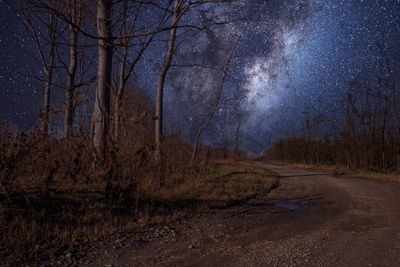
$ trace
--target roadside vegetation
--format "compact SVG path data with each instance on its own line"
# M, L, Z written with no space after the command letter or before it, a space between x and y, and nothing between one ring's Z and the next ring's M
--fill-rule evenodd
M171 136L165 140L165 164L161 170L153 159L151 147L141 146L135 147L135 142L113 147L107 156L111 159L101 166L95 165L95 154L84 137L77 137L66 140L51 139L38 134L14 134L3 124L0 137L1 160L0 173L1 177L0 210L0 242L2 263L9 261L17 265L29 262L40 261L59 255L74 242L81 244L93 242L118 231L132 231L154 224L165 223L215 207L227 207L231 205L259 195L266 195L272 187L277 185L276 175L262 168L232 161L221 161L212 155L219 154L212 149L203 147L198 153L202 156L196 164L191 164L190 151L177 137ZM164 181L164 185L160 186L160 176Z

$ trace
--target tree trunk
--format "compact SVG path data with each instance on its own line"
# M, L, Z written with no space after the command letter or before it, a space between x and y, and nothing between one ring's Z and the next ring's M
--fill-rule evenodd
M74 95L75 77L77 69L78 43L78 33L74 26L70 25L70 59L68 68L67 79L67 86L65 98L65 103L64 126L64 137L67 138L72 135L73 124L74 104ZM72 21L76 21L76 11L77 7L75 1L74 4L71 8L71 15Z
M127 74L128 55L129 49L128 51L129 42L130 38L126 37L121 38L122 54L122 58L120 63L118 81L118 87L116 91L114 103L114 140L119 143L120 137L121 126L122 120L122 98L125 90L126 84L132 70L130 69ZM125 0L122 2L123 6L123 18L122 25L120 31L121 36L124 36L128 34L127 24L128 20L128 2L129 1ZM131 68L134 66L131 64Z
M50 66L46 68L45 72L46 78L44 92L44 100L41 114L42 120L42 131L43 135L47 136L49 132L49 128L50 110L50 106L51 92L53 76L53 66L50 65L54 64L54 57L51 57L50 64L49 63Z
M226 159L228 158L228 142L227 131L226 122L224 119L224 151L223 158Z
M235 161L238 160L240 151L240 133L241 123L239 123L237 129L236 128L235 138L235 142L234 155L234 159Z
M94 148L100 160L104 160L106 152L109 123L110 101L111 80L112 72L113 40L112 42L112 0L98 0L97 21L98 34L99 38L98 43L98 62L97 81L96 96L93 117L93 140L92 140Z
M174 10L173 15L172 24L172 28L169 35L168 48L167 53L165 57L162 65L158 75L157 88L156 103L155 126L155 138L156 152L155 157L157 162L161 164L161 152L163 128L163 99L164 87L166 76L171 64L173 56L175 45L177 27L177 23L179 19L179 11L182 0L175 0Z
M199 129L196 137L193 149L191 160L192 164L193 164L196 158L197 153L198 149L198 147L201 135L203 131L202 129Z
M233 48L232 50L228 57L226 64L223 69L223 74L222 79L216 99L214 104L203 125L198 128L198 132L194 146L192 154L191 162L193 165L197 154L198 146L202 133L206 130L219 106L226 79L228 74L230 64L232 59L234 55L235 50Z
M42 132L46 137L49 132L50 108L51 92L53 80L53 74L55 62L56 40L56 33L57 29L56 22L54 15L52 13L50 20L50 24L49 33L50 43L49 62L45 66L45 77L44 100L41 114L42 120Z
M387 106L386 99L382 100L385 101L384 104L383 120L381 132L381 153L382 171L385 172L386 172L386 137L387 111Z
M122 109L122 95L124 84L123 72L119 74L119 79L117 92L115 96L114 105L114 138L116 142L118 142L120 138L120 132L122 116L121 117ZM123 65L122 62L121 65Z
M116 93L114 105L115 105L114 110L114 135L115 141L119 142L121 124L122 102L122 98L126 85L126 80L125 75L127 63L128 50L127 43L124 43L123 53L123 57L121 62L120 63L120 67L118 81L118 86L117 93Z
M121 117L122 109L122 103L121 98L117 95L115 96L114 107L114 138L115 142L119 142L120 138L120 132L122 116Z

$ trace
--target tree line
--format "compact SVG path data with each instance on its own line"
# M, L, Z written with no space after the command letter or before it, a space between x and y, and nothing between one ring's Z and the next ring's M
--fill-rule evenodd
M324 114L320 112L307 112L302 125L301 134L280 139L274 142L272 146L264 152L264 156L269 159L293 162L301 162L309 164L324 164L344 166L353 169L365 169L386 172L400 170L400 109L398 104L400 100L399 75L400 68L398 56L388 54L388 49L384 45L376 44L376 53L377 63L372 70L365 70L347 82L347 90L340 94L341 104L330 114Z

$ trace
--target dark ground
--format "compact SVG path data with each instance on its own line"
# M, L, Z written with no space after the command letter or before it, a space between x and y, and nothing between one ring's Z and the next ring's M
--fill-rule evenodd
M155 227L139 233L124 234L94 249L81 264L93 266L400 266L400 184L350 177L265 165L269 169L280 174L280 186L265 196L260 196L227 208L210 209L208 212L196 215L189 219L164 226Z

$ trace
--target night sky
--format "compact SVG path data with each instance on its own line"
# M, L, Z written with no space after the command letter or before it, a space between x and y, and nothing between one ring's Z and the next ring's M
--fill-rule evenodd
M387 55L392 58L400 57L400 0L317 0L301 1L273 1L274 5L267 5L254 16L255 21L242 22L227 26L223 30L226 39L232 38L229 32L242 36L242 42L238 51L234 73L248 93L247 100L252 103L251 114L244 127L245 147L257 153L274 138L298 131L304 110L309 109L327 113L334 113L336 107L341 105L341 94L347 88L346 81L375 69L380 59L377 47L383 46ZM34 45L20 22L1 0L0 2L0 119L9 121L16 129L27 130L36 122L36 114L41 103L41 84L33 76L40 75ZM153 94L155 78L160 51L164 48L162 44L153 46L140 64L137 71L137 82ZM241 1L244 7L251 6L252 1ZM198 53L209 48L199 46ZM191 119L189 115L182 123L187 123ZM212 128L210 130L208 143L212 138ZM167 96L167 102L177 97Z

